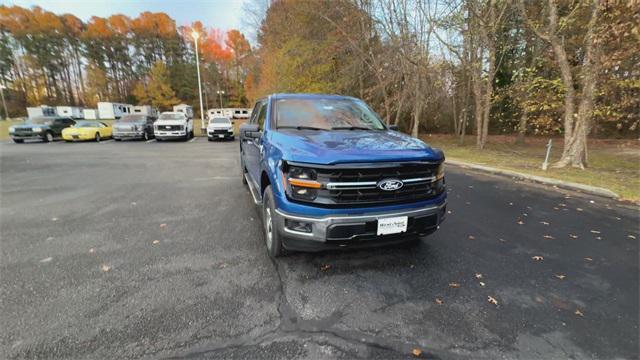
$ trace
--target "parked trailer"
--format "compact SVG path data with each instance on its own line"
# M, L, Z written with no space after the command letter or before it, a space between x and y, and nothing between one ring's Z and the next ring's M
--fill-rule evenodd
M145 115L156 118L158 117L158 110L149 105L140 105L138 106L134 106L133 109L133 113L136 114L140 114Z
M89 120L95 120L100 119L98 110L96 109L84 109L83 111L84 119Z
M173 106L173 111L176 112L180 112L184 113L187 117L188 118L193 118L193 107L185 104L180 104L178 105Z
M32 118L46 116L55 116L57 115L56 108L54 107L49 106L45 105L39 105L41 106L33 107L27 107L27 110L28 118Z
M98 102L98 112L100 116L100 119L120 119L123 115L127 115L133 113L133 105L129 104L116 103L108 102Z
M71 117L69 118L78 119L84 119L84 117L83 108L79 107L67 106L57 106L56 109L58 116Z
M226 117L232 119L248 119L250 116L251 110L246 108L216 108L207 110L207 114L210 119L216 117Z

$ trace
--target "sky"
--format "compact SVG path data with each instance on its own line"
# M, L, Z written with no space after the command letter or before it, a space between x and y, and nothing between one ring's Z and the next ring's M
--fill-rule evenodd
M174 19L178 26L189 24L199 19L205 26L218 28L222 30L241 29L242 25L241 21L243 0L128 0L41 0L37 1L29 0L2 0L7 5L18 5L24 7L39 6L46 10L51 11L57 14L70 13L85 21L89 20L91 16L107 17L113 14L123 14L133 18L143 11L164 12Z

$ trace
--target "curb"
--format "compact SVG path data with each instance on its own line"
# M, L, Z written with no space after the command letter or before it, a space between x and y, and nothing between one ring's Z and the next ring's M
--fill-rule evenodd
M502 169L455 160L450 159L446 159L445 162L451 165L457 166L499 175L507 176L522 180L526 180L542 184L551 185L561 188L572 190L608 198L619 199L619 195L609 189L582 184L533 175L525 174L514 171Z

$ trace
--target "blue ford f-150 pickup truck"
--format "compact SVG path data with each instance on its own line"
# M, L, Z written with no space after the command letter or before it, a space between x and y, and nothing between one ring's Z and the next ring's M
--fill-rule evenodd
M380 117L360 99L342 96L309 94L275 94L257 101L248 123L240 128L240 147L243 182L247 183L255 203L261 205L266 247L272 257L282 256L286 250L311 251L392 244L410 240L418 241L418 237L434 232L446 215L446 197L444 173L444 154L419 140L398 132L384 124Z

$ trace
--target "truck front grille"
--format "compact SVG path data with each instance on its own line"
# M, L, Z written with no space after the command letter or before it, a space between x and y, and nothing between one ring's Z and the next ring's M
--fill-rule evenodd
M436 180L436 174L439 163L415 162L398 163L389 163L355 164L346 165L326 166L315 168L318 181L326 185L319 189L314 203L329 206L371 206L382 204L408 203L426 200L441 194L444 190L444 179ZM383 190L378 186L379 182L390 179L400 180L404 183L401 188L391 191Z
M183 129L183 125L158 125L157 128L158 131L182 131Z

